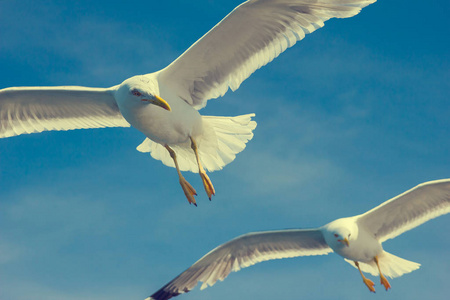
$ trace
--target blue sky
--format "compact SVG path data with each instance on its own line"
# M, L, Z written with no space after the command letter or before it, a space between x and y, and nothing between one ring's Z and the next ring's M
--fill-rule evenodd
M446 1L380 0L352 19L332 20L246 80L237 91L217 100L210 101L201 114L231 116L254 112L258 123L253 139L233 163L210 175L218 194L209 202L202 189L198 174L184 174L199 192L198 207L189 206L179 186L176 171L135 150L145 137L135 129L102 129L34 134L0 140L0 294L2 300L144 299L216 246L240 234L262 230L317 227L337 218L359 214L422 182L449 177L450 164L449 47L450 26L447 14L450 4ZM0 87L71 85L110 87L131 76L156 71L166 66L236 6L240 1L199 0L195 1L16 1L2 0L0 6ZM450 291L447 279L450 270L448 229L450 218L445 215L384 244L385 251L422 264L419 270L390 281L393 289L386 293L375 278L377 293L372 296L363 284L357 271L336 255L290 259L262 263L230 275L225 281L203 291L196 289L178 299L359 299L366 297L381 299L444 299Z

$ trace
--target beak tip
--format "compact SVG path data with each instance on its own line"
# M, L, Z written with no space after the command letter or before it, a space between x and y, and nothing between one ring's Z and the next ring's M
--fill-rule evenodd
M156 98L158 102L161 107L168 111L172 111L172 110L169 104L162 98L158 96L155 96L155 98Z

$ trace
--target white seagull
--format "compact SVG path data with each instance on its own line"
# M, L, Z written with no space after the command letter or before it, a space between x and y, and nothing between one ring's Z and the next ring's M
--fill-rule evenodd
M351 217L338 219L321 227L314 229L297 229L249 233L238 237L217 247L204 256L189 268L145 300L165 300L190 291L196 286L199 281L203 282L201 289L214 285L219 280L224 280L231 271L236 271L263 261L285 258L316 255L324 255L334 251L341 256L348 262L358 268L364 282L371 292L375 292L374 283L364 276L362 272L367 272L373 275L379 275L381 283L387 291L391 286L385 276L393 278L418 269L420 264L400 258L383 250L382 243L424 223L429 220L450 212L450 179L444 179L421 184L391 199L363 214Z
M181 171L199 172L209 199L216 193L205 171L219 170L235 159L236 154L242 151L252 136L257 123L251 120L254 114L230 117L201 116L197 111L206 105L207 101L224 95L229 88L234 91L256 70L268 63L307 34L323 26L325 21L331 18L345 18L355 16L363 8L377 0L250 0L240 5L167 67L157 72L132 77L115 86L108 88L95 88L75 86L43 87L13 87L0 90L0 138L52 130L65 130L108 127L135 127L148 137L136 149L142 152L150 152L151 156L166 165L177 169L181 186L189 202L195 204L196 191L182 176Z

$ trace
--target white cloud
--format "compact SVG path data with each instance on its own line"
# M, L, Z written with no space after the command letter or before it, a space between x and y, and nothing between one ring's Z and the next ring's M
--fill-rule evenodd
M281 153L275 154L262 150L248 155L246 159L239 164L237 175L254 195L270 194L293 189L308 185L312 182L340 174L340 169L331 162L321 158L313 157L306 157L300 158L299 156L289 157L289 153Z
M0 265L16 261L18 259L22 256L24 252L23 248L7 241L3 238L0 238Z

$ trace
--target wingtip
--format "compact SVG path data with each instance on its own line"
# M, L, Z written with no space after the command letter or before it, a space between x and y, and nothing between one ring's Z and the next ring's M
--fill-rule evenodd
M144 300L167 300L177 296L180 295L180 292L173 292L164 290L164 288L161 289ZM190 291L188 290L183 291L186 293ZM183 293L182 291L181 293Z

